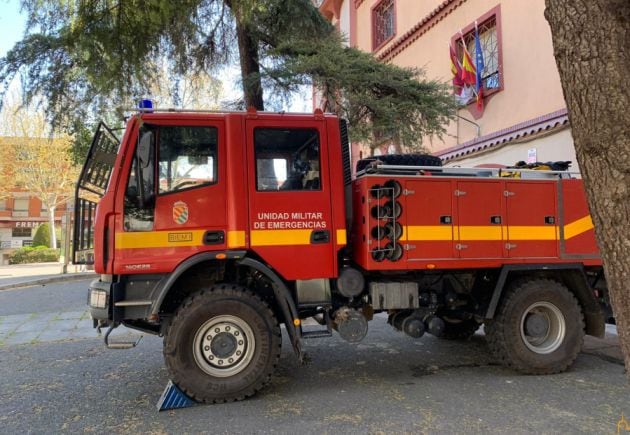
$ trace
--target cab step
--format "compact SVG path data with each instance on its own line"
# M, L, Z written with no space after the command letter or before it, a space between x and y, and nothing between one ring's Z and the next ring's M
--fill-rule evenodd
M139 344L142 339L142 335L135 341L129 341L111 342L109 338L112 331L120 325L118 322L113 322L109 327L104 337L104 343L108 349L116 349L121 350L130 349L135 347ZM100 327L99 330L100 333Z
M302 334L302 338L305 339L319 338L328 337L332 336L332 331L331 331L327 329L323 329L321 330L303 331Z
M314 322L310 324L317 324L325 327L325 329L314 329L304 330L304 324L300 324L301 333L301 337L304 339L320 338L332 336L333 325L327 310L322 312L317 317L313 317Z

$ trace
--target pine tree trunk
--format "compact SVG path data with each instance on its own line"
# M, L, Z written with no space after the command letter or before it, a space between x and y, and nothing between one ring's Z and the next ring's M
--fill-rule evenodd
M50 207L48 208L49 218L50 234L51 248L55 249L57 248L57 244L55 228L55 207Z
M596 234L603 260L612 305L627 372L630 378L630 260L630 88L627 83L630 69L630 7L629 0L547 0L545 15L551 28L555 56L567 105L578 161L583 174Z
M258 41L252 36L247 24L244 20L242 11L240 10L243 6L239 4L238 0L225 0L225 4L231 9L235 17L241 70L241 76L244 94L244 100L247 108L253 107L259 110L264 110L262 83L260 75L259 53Z

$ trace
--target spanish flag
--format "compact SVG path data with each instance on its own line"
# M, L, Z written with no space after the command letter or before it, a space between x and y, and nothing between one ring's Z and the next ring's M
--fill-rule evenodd
M466 85L475 86L477 76L475 67L471 57L462 38L463 55L462 66L462 79Z
M453 75L453 79L452 82L455 89L455 94L460 96L464 83L462 76L462 66L458 58L455 50L449 42L449 46L451 65L451 71Z

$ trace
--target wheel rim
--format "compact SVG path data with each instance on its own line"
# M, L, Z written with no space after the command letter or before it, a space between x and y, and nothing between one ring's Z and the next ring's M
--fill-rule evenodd
M528 307L525 311L521 319L520 326L521 336L525 345L532 351L539 354L548 354L553 352L558 349L564 340L566 333L566 321L560 309L550 302L536 302Z
M255 339L252 329L245 321L238 317L230 315L223 315L212 318L204 323L196 332L193 343L193 352L196 363L203 371L212 376L219 377L228 377L238 374L248 366L252 359L255 349Z

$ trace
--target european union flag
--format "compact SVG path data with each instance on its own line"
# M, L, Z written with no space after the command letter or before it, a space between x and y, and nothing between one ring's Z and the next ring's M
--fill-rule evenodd
M475 88L477 96L477 103L480 107L483 103L482 102L482 89L483 85L482 80L482 75L484 68L484 64L483 51L481 45L478 29L476 24L475 26L475 56L476 78Z

